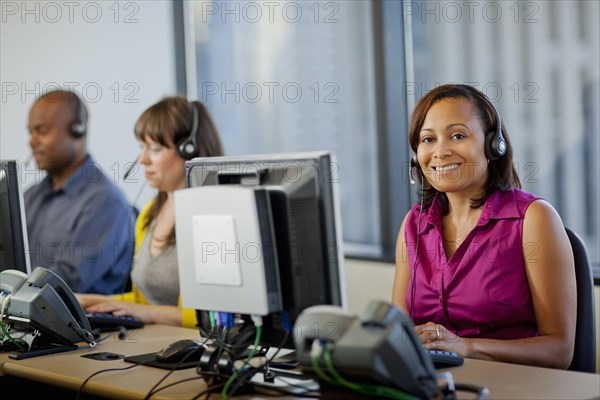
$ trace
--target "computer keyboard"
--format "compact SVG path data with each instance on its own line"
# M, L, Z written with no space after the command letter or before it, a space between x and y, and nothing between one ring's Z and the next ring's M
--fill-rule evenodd
M432 360L436 369L462 365L464 362L464 358L453 352L431 349L426 349L427 354L428 353Z
M136 329L141 328L145 325L142 321L137 318L130 316L119 316L108 313L93 313L87 312L86 315L92 329L109 330L111 328L115 328L122 327L126 329Z

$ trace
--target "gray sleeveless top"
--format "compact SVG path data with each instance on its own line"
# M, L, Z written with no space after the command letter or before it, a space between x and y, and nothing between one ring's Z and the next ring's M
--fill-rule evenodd
M131 278L136 287L143 293L149 304L164 305L172 305L177 306L179 297L179 284L178 267L176 246L172 245L164 248L162 252L153 258L150 254L151 233L154 225L153 223L141 243L132 266Z

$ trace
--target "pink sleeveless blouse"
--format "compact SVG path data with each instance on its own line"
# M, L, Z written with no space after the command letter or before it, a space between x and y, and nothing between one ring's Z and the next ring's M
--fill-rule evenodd
M498 339L514 339L537 336L538 332L525 268L522 238L523 221L526 209L538 196L516 189L503 192L496 192L489 197L483 207L482 213L476 225L459 246L451 257L447 260L443 245L442 222L442 208L436 196L429 208L423 210L420 223L420 234L416 235L419 216L419 203L412 208L405 224L405 243L411 275L406 297L407 306L416 325L431 321L442 325L459 336ZM415 273L413 269L417 239L419 243ZM531 251L527 251L527 257L535 257L535 244L531 244ZM413 277L414 281L414 304L412 303Z

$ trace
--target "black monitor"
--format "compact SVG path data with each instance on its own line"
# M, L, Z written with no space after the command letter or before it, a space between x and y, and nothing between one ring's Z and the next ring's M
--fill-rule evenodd
M28 247L28 243L26 223L23 198L16 160L0 160L0 271L11 269L19 270L29 275L31 271Z
M187 188L175 193L177 243L182 304L186 308L229 312L245 318L250 314L259 314L263 316L262 346L278 347L298 316L304 309L316 305L334 305L346 307L341 224L337 188L338 168L334 155L328 151L295 153L197 158L186 162ZM293 348L293 338L290 333L283 347Z

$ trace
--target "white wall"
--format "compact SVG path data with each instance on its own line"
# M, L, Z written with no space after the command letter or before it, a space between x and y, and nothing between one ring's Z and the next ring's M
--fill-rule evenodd
M388 263L351 259L346 258L345 263L346 285L349 310L358 315L362 314L369 302L373 300L381 300L391 302L394 271L394 264Z
M138 146L133 134L134 123L143 110L166 95L174 94L176 89L172 1L151 0L130 2L102 1L52 1L0 1L0 79L1 83L0 116L0 158L25 161L29 155L27 121L30 106L38 95L53 89L56 85L73 87L87 103L90 114L88 148L105 172L114 179L132 202L142 185L144 175L138 174L138 182L122 182L124 163L130 162L137 156ZM23 175L23 186L29 186L41 176L35 173L35 162L31 162ZM152 196L152 190L146 188L142 193L138 205Z

